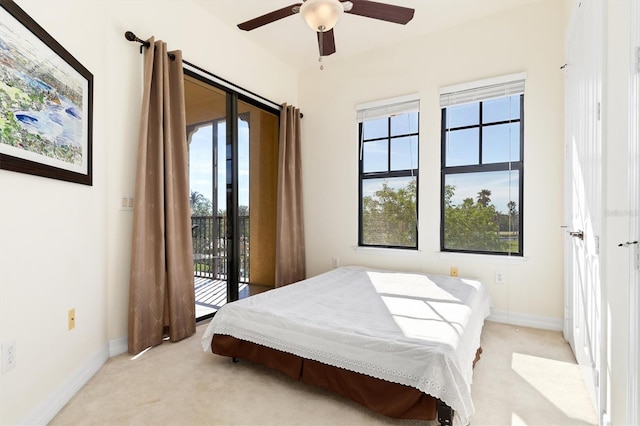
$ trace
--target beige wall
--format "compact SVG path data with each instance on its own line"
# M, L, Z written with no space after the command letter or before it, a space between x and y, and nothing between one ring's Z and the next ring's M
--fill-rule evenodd
M377 50L346 61L327 62L324 72L314 68L300 75L299 94L303 113L303 137L305 216L308 276L331 269L331 257L337 257L342 265L355 264L447 274L451 266L459 267L460 275L482 279L489 287L496 313L506 319L523 315L527 318L561 327L563 315L563 234L560 227L563 220L563 74L560 70L564 55L564 36L568 19L568 9L565 2L543 2L510 10L386 49ZM525 101L525 128L524 259L439 253L440 195L440 115L438 91L439 87L523 71L527 73ZM419 252L356 251L358 222L358 137L354 106L359 103L418 92L421 102L420 129L419 234ZM495 271L505 272L506 284L495 284Z
M81 365L106 346L107 338L107 202L108 90L104 83L107 62L104 53L107 28L106 9L103 4L74 2L74 11L69 14L59 14L65 4L40 2L18 3L86 67L94 73L93 170L93 187L80 185L0 170L0 343L16 340L16 367L0 377L0 424L18 424L64 382ZM76 329L67 332L67 311L70 307L76 310ZM95 36L98 43L94 48L88 44L90 36Z
M0 344L14 339L17 344L17 367L0 377L0 424L42 423L47 421L73 393L78 385L112 353L126 350L129 269L132 212L120 211L120 196L133 194L141 88L142 59L137 46L125 40L123 33L130 29L143 39L152 35L167 42L170 49L182 49L186 60L276 102L297 103L296 72L249 42L233 28L222 25L191 1L137 1L97 0L86 2L71 0L44 1L18 0L18 4L94 74L94 185L89 187L0 170ZM76 329L67 332L67 309L76 308Z

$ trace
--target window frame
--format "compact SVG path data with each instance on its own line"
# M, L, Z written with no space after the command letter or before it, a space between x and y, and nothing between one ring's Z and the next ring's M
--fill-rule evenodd
M418 107L418 111L407 111L396 114L390 114L386 116L387 124L387 136L368 139L364 139L364 120L358 122L359 147L358 190L358 247L369 248L412 250L418 251L419 239L418 213L419 211L419 177L420 127L420 112ZM392 245L372 244L364 243L363 188L365 180L391 178L402 178L400 177L416 178L415 211L416 218L415 241L415 245L411 246ZM392 141L396 139L406 138L409 137L416 137L416 167L407 169L397 170L392 170L391 166L392 156ZM371 142L378 142L381 141L387 141L387 171L364 172L364 144ZM393 117L403 114L410 114L414 112L417 114L417 131L412 133L406 133L395 135L391 132L392 126L391 122ZM379 119L384 117L376 117Z
M517 94L506 94L500 97L489 97L479 99L469 104L479 104L478 113L478 124L447 128L447 109L460 104L441 106L441 168L440 217L440 252L478 254L502 256L524 256L523 238L524 194L524 129L525 125L524 104L524 93L519 93L520 101L519 118L487 123L483 123L483 104L488 101L516 95ZM445 185L447 175L453 175L471 173L481 173L501 171L518 171L519 175L518 184L518 252L445 248ZM518 122L520 126L519 137L519 159L516 161L482 164L483 128L506 124ZM478 163L473 165L451 166L446 165L446 153L447 133L455 130L472 129L477 128L479 133L478 138Z

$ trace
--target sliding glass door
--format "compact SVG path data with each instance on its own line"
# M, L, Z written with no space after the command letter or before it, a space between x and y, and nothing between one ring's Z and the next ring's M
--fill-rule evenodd
M226 277L227 273L227 252L224 238L224 222L221 209L225 208L226 199L224 195L225 176L220 177L219 157L225 153L227 109L226 104L227 93L193 77L185 76L185 98L187 122L187 139L189 143L189 164L191 216L194 260L194 280L196 296L196 318L203 318L211 315L227 301ZM220 189L220 181L223 185Z
M190 183L194 258L194 277L196 296L196 315L198 319L210 317L224 304L273 287L275 274L275 209L277 169L278 117L275 113L240 99L238 94L219 87L199 76L185 72L185 96L188 127Z

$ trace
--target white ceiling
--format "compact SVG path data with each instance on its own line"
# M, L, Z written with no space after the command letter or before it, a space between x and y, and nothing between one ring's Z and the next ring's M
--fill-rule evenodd
M413 8L415 12L413 20L406 25L400 25L354 15L345 14L334 30L337 53L323 59L325 63L356 55L365 51L394 44L485 16L534 2L559 0L375 0L381 2ZM287 63L298 69L318 66L318 51L316 35L307 26L299 15L293 15L248 32L238 29L237 24L298 2L297 0L194 0L224 23L230 26Z

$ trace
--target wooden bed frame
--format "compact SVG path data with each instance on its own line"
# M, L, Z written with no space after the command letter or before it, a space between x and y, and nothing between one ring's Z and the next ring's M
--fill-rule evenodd
M387 381L308 359L222 334L215 334L211 343L212 352L224 356L231 357L235 363L239 359L245 359L281 372L295 380L324 388L350 399L376 412L392 418L403 419L433 420L437 418L441 426L449 426L453 424L454 411L443 402L415 388ZM482 349L478 348L473 365L479 360Z

